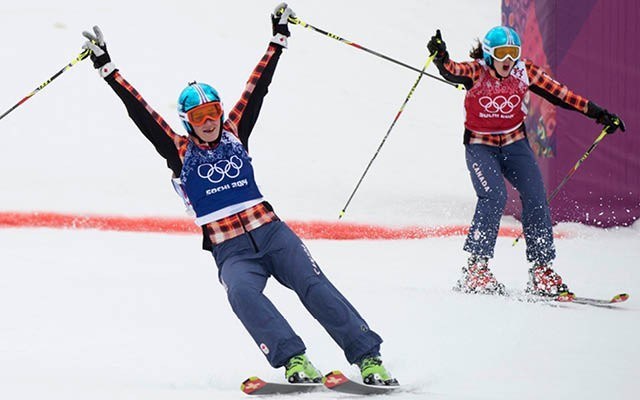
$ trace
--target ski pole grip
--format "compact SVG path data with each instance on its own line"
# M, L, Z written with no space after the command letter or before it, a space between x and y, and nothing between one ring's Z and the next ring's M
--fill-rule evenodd
M85 59L91 54L91 50L90 49L86 49L80 54L79 59L81 61Z

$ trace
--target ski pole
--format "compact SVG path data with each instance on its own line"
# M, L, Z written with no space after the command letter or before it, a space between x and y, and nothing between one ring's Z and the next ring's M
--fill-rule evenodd
M51 77L22 99L16 104L8 110L1 115L0 114L0 119L4 118L7 115L15 109L48 85L50 83L60 75L72 67L77 63L83 60L89 56L90 50L86 49L59 71Z
M421 71L419 70L420 74L412 87L392 122L388 130L373 156L369 162L346 203L339 215L340 220L345 214L347 208L371 166L391 132L404 109L417 87L426 69L435 57L436 53L429 56Z
M577 162L561 182L547 198L547 202L548 204L553 200L560 190L573 175L580 166L588 157L591 153L604 138L608 134L608 130L609 126L605 126L598 136L589 148ZM524 232L521 232L519 236L514 240L513 246L515 246L523 236ZM614 121L614 125L619 125L619 121Z
M305 28L307 28L331 38L379 57L391 62L427 76L457 88L464 91L465 87L461 84L455 84L437 76L433 75L414 67L402 62L380 53L372 50L334 34L323 30L305 22L298 18L290 17L289 22L299 25Z

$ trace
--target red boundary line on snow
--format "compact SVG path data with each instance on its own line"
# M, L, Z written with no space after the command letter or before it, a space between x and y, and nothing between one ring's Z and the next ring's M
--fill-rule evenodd
M136 217L68 214L49 212L0 212L0 228L43 228L66 229L92 229L110 231L166 233L177 234L201 234L201 229L191 219L185 218L153 217ZM303 239L329 239L333 240L378 239L416 239L457 236L465 236L468 232L468 226L459 225L430 227L421 227L415 226L394 228L377 225L342 222L308 221L287 221L288 225ZM516 238L521 232L519 228L504 227L500 229L499 236ZM554 235L559 238L567 236L561 233Z

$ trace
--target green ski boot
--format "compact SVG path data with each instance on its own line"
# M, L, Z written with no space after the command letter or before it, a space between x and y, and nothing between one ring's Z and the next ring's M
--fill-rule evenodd
M368 385L395 386L399 385L398 381L394 378L392 378L390 374L382 364L382 359L378 356L374 357L365 357L358 365L360 369L363 382Z
M321 383L322 379L322 373L314 367L305 354L300 354L289 359L285 366L286 370L284 375L289 383Z

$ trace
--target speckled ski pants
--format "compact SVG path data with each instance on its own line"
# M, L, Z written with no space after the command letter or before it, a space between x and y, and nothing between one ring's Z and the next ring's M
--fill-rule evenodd
M493 258L501 217L507 201L507 194L504 179L506 178L518 191L522 204L522 218L523 230L527 248L526 253L528 261L546 262L555 259L555 249L549 208L546 199L546 194L541 174L534 155L527 140L523 139L503 147L499 147L477 144L466 144L466 162L477 197L476 207L469 233L464 246L464 250L473 254Z

